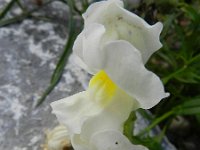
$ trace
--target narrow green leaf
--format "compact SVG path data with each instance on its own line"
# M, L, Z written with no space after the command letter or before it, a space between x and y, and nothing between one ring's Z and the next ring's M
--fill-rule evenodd
M169 81L170 80L175 77L179 74L183 72L187 67L188 66L184 66L180 68L174 72L163 78L162 77L162 81L165 83L163 84L167 84Z
M193 21L197 23L200 22L200 14L198 14L198 13L192 6L188 5L185 3L181 3L180 6L184 12L188 14Z
M197 72L199 71L195 69L197 68L194 68L191 66L189 67L183 72L177 75L175 78L180 81L184 83L191 83L196 84L200 83L200 73Z
M72 48L75 36L76 35L74 30L75 28L74 23L72 23L71 26L72 26L69 34L69 38L66 45L64 49L64 51L56 66L56 69L55 69L53 74L51 78L51 83L53 83L57 81L59 81L59 79L60 79L66 63L69 56L71 52L71 48Z
M197 98L190 100L185 101L181 106L184 107L193 107L200 106L200 97L198 98Z
M149 126L139 133L140 137L141 136L148 132L157 125L161 122L174 114L174 111L173 110L166 112L166 113L159 117L155 118L151 124Z
M0 27L2 27L12 24L17 23L22 21L26 18L28 18L30 14L26 13L28 14L24 14L8 19L7 19L0 21Z
M142 109L138 109L137 112L140 114L146 119L150 121L154 120L153 119L152 115L149 114L146 110Z
M179 105L174 108L174 112L179 115L195 115L200 113L200 97L196 97L196 98L185 100L185 102L183 102L183 103Z
M176 110L176 114L181 115L193 115L200 114L200 106L196 107L186 108L180 108L177 112Z
M166 17L164 22L164 26L161 36L162 39L167 35L170 28L173 22L177 16L174 14L165 16Z
M67 41L63 52L58 62L51 78L50 84L48 88L45 91L42 96L38 101L37 105L35 106L37 107L45 100L48 95L54 88L57 85L61 78L64 70L64 68L67 62L69 55L70 55L74 40L75 40L76 34L76 30L75 32L76 27L73 16L73 6L70 0L67 1L70 9L69 20L69 25L68 23L69 31L68 39Z
M162 57L160 58L164 60L173 67L177 66L176 65L176 61L174 60L174 56L171 57L169 53L168 54L164 54L163 51L159 51L161 52L157 52L157 55L160 57Z
M45 91L42 96L38 101L36 105L36 107L40 106L47 96L54 88L57 84L56 82L53 83L49 85L49 86Z
M12 0L5 6L7 7L3 7L5 8L0 12L0 20L5 17L5 16L9 10L10 10L17 0Z
M33 17L34 19L34 16L32 16L33 13L38 11L38 10L51 3L55 1L58 1L56 0L49 0L48 2L44 3L41 7L33 9L34 10L25 11L21 14L12 18L6 19L0 21L0 27L6 26L11 24L20 22L27 18L31 18Z

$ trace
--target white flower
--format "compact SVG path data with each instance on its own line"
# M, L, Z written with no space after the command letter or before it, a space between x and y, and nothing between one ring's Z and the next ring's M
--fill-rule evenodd
M66 125L68 129L70 134L80 134L83 127L83 124L88 123L90 127L86 134L89 136L95 131L100 131L108 129L113 129L122 130L123 124L126 120L133 109L137 109L139 104L131 97L113 83L104 71L101 71L91 79L88 90L85 91L52 103L51 104L53 111L52 111L57 117L61 124ZM99 127L98 124L102 124Z
M118 0L109 0L95 3L91 5L83 16L84 18L85 24L84 28L75 41L73 49L80 66L89 71L90 73L95 74L104 69L106 73L115 84L138 102L141 108L148 109L154 106L163 98L167 97L170 94L165 93L163 85L159 78L153 73L147 70L144 65L152 54L162 46L159 40L159 36L162 29L162 24L158 23L152 26L146 23L143 19L124 9L122 1Z
M92 4L83 16L85 24L84 28L75 41L73 49L76 56L77 60L82 67L94 75L89 84L89 88L85 91L52 103L53 112L57 117L60 123L64 124L68 129L73 147L77 150L136 150L145 149L144 147L132 145L122 133L124 121L126 121L131 111L140 108L148 109L154 106L163 98L168 96L168 93L165 93L163 85L159 78L153 73L147 70L144 65L152 54L162 46L159 40L159 36L162 29L162 24L158 23L152 26L148 25L144 20L124 9L122 1L118 0L109 0Z
M109 0L107 1L103 1L92 4L83 15L85 25L82 33L78 37L75 43L74 47L74 51L85 63L85 59L90 51L95 55L97 53L93 51L99 51L103 48L106 43L117 40L124 40L130 42L135 48L139 50L142 56L144 64L152 54L162 46L159 40L159 36L161 32L163 25L159 22L152 26L147 23L141 18L133 13L130 12L123 8L123 2L120 0Z
M127 94L122 90L114 83L110 79L104 71L101 71L93 77L90 82L88 90L85 91L52 103L51 105L53 110L52 112L56 115L60 123L64 124L66 126L71 137L72 145L75 150L103 150L103 148L106 150L115 150L113 141L107 141L107 145L111 149L106 149L103 145L99 144L100 140L104 133L105 138L109 139L112 133L119 139L118 142L122 144L116 146L120 148L120 147L127 144L128 139L124 136L122 134L124 122L126 121L131 111L138 108L139 104L132 97ZM122 149L125 150L130 150L129 147L138 147L128 142L129 144ZM97 138L96 140L93 138Z
M115 130L108 130L106 131L97 132L89 139L91 140L87 141L82 140L80 135L75 135L72 137L72 141L75 150L149 150L145 147L140 145L135 145L131 144L129 140L120 132Z

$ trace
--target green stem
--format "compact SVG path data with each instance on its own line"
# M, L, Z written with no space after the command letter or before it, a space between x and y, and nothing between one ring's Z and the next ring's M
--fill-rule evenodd
M167 84L169 80L176 76L178 74L182 72L186 69L187 69L190 64L199 59L200 59L200 55L198 55L192 58L192 59L187 62L186 63L185 65L173 73L169 75L168 76L163 78L162 80L164 84Z
M198 55L197 55L190 60L187 64L189 65L195 61L199 59L200 59L200 54Z
M165 125L164 126L160 134L159 136L158 134L158 138L157 136L159 143L161 143L163 138L164 138L165 134L171 123L172 119L169 119Z
M138 134L138 136L141 136L148 132L158 124L167 118L174 114L174 111L172 110L166 113L160 117L156 118L150 125Z
M166 84L167 84L169 80L176 76L178 74L185 70L187 67L185 64L184 66L173 73L169 75L166 77L162 78L163 83Z

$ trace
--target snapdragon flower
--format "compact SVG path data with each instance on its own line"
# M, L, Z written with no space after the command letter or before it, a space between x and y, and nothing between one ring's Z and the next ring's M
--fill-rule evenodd
M133 45L141 54L143 62L146 63L151 55L160 48L162 47L162 44L160 43L159 36L163 27L162 23L159 22L154 25L150 25L145 21L141 18L135 14L130 12L123 8L123 2L120 0L108 0L106 1L97 2L89 6L88 10L83 14L84 22L84 27L83 31L79 35L74 45L74 51L84 63L88 63L88 58L95 60L98 56L97 54L102 50L105 44L114 41L119 40L123 40L127 41ZM91 65L92 72L95 72L94 68ZM98 66L94 61L91 62L94 64ZM85 65L90 66L90 63Z
M66 125L69 131L69 134L80 134L82 131L82 135L85 135L85 137L90 137L94 131L100 131L110 129L123 130L123 124L126 120L132 110L138 108L138 103L131 97L122 90L114 83L110 79L104 71L101 71L90 80L89 87L87 90L71 96L58 101L53 102L51 105L53 109L53 113L55 113L58 119L62 124ZM84 130L83 128L88 126L91 128Z
M126 121L131 111L140 108L148 109L154 106L163 98L167 97L169 94L165 93L163 85L158 76L145 68L145 64L153 53L161 47L162 45L159 40L159 36L162 29L162 24L158 23L152 26L148 24L141 18L123 8L123 2L119 0L109 0L95 3L91 5L83 16L84 20L84 28L77 38L74 44L73 50L79 65L85 69L90 73L94 75L90 81L89 86L87 90L63 99L52 103L53 112L57 117L60 123L64 124L68 129L72 145L75 150L143 150L147 148L131 144L126 137L122 134L124 122Z
M57 117L60 123L64 124L67 128L69 133L72 145L75 150L115 150L120 149L124 146L123 150L130 150L130 146L131 148L133 150L147 149L142 146L137 146L130 143L127 138L122 134L123 130L123 126L129 115L132 110L136 110L139 106L136 100L127 94L122 90L114 83L112 81L103 70L102 70L91 79L87 90L71 96L58 101L53 102L51 105L54 113ZM105 145L101 145L102 141L101 137L105 137L103 139L109 139L113 141L105 143ZM112 139L115 137L115 143ZM114 144L118 142L120 144Z
M74 44L73 50L78 62L78 64L89 72L95 74L102 70L104 70L114 83L140 103L140 108L148 109L154 106L163 98L167 97L170 94L165 93L163 85L158 76L146 69L144 65L152 54L162 46L159 39L159 36L162 29L162 24L159 22L152 26L147 23L141 18L123 8L123 2L119 0L109 0L95 3L89 7L87 11L83 15L85 25L83 30L77 38Z

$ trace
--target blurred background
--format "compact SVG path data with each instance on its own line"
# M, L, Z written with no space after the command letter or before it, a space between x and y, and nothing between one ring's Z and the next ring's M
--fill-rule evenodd
M9 150L39 150L44 142L46 130L54 127L57 123L55 116L50 114L51 110L49 105L51 102L76 93L87 88L90 75L76 65L71 50L75 37L83 29L83 22L81 15L94 0L24 0L1 0L0 3L0 149ZM157 150L166 148L159 147L163 142L163 138L167 137L172 144L179 150L200 150L200 130L200 0L124 0L125 8L137 14L146 20L149 24L153 24L159 21L164 24L164 28L161 34L161 40L163 47L151 57L146 67L157 74L162 80L165 85L166 91L170 92L171 96L162 101L148 112L144 110L137 111L142 115L144 120L151 122L145 131L145 138L142 134L140 137L149 148ZM160 127L159 132L153 136L148 136L155 126Z

